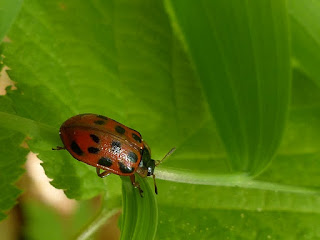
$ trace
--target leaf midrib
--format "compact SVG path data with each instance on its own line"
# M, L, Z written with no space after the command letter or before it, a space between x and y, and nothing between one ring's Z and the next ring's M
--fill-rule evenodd
M168 181L183 183L201 185L217 186L234 187L239 187L247 189L257 189L261 190L274 191L286 193L293 193L307 195L320 195L320 191L315 190L311 188L305 187L293 186L282 184L256 180L242 173L238 174L212 175L199 173L195 173L184 171L175 170L169 169L171 170L157 170L157 178Z

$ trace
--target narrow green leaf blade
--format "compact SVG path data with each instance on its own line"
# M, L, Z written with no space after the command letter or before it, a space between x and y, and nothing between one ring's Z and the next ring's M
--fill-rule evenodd
M136 181L139 181L140 185L144 192L142 198L139 194L138 190L133 187L128 177L122 177L123 183L123 215L121 221L121 240L131 239L136 240L150 240L154 239L157 230L158 218L158 210L156 198L153 190L145 179L138 177Z
M214 1L173 1L168 0L166 3L167 9L177 33L182 40L193 61L205 90L212 115L216 121L218 130L229 155L229 163L232 171L245 171L251 174L257 174L266 167L275 154L282 137L288 109L290 86L290 76L288 26L285 1L243 1L226 1L222 0Z

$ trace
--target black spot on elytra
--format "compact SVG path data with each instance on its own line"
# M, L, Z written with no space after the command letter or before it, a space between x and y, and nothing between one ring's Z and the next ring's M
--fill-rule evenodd
M118 162L119 167L121 172L124 173L132 173L134 170L134 168L129 166L125 166L122 162Z
M141 138L139 136L134 133L132 133L132 135L133 139L140 143L141 143Z
M97 115L97 117L103 119L107 121L109 119L106 117L101 115Z
M122 127L118 125L115 127L116 132L118 132L120 134L124 134L125 133L125 129Z
M88 150L89 153L95 154L99 152L99 149L94 147L89 147Z
M105 123L105 121L101 120L98 120L94 121L95 124L100 125L104 125Z
M95 142L98 143L99 143L100 140L99 137L93 134L90 134L91 139Z
M106 167L110 167L112 164L113 163L111 159L106 157L103 157L99 159L98 164Z
M70 146L73 152L77 154L78 155L83 155L83 152L79 146L75 141L72 141L71 146Z
M118 153L119 154L121 150L121 143L118 141L112 141L111 145L112 149L112 150L114 153Z
M137 155L133 152L129 152L127 156L127 159L131 162L136 163L138 159Z

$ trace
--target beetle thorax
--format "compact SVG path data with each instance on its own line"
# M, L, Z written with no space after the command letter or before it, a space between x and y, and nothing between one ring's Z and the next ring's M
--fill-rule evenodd
M142 157L139 167L143 169L143 171L147 172L147 176L153 175L155 167L155 162L152 158L151 160L151 155L149 150L148 147L143 148Z

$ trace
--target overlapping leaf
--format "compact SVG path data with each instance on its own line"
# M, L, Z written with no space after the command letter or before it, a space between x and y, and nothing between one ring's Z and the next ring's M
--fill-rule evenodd
M221 0L217 1L188 2L182 1L167 1L168 12L176 27L176 31L191 56L205 90L211 112L217 124L217 129L223 141L229 156L229 164L233 171L239 172L244 171L254 175L262 171L274 156L279 145L283 134L288 108L290 88L289 42L288 23L284 1L262 1L254 2L240 1L230 2Z

